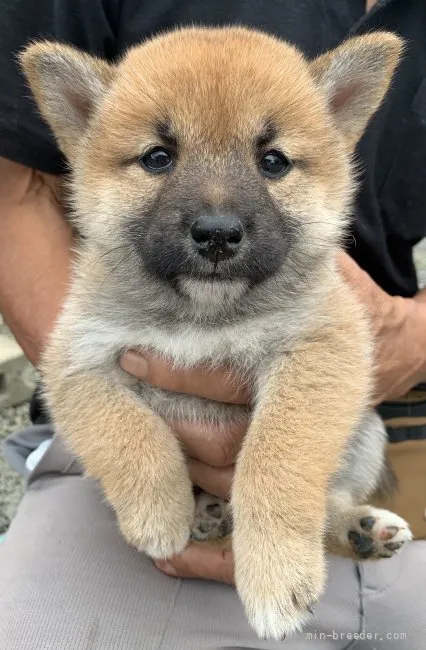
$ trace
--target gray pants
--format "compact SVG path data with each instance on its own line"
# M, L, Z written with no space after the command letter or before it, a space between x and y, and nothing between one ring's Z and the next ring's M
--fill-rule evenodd
M249 627L234 589L225 585L202 581L173 579L160 573L147 558L128 546L120 536L113 512L104 502L95 482L81 477L81 469L64 448L57 438L30 477L27 493L0 549L0 650L143 650L262 649L286 648L323 650L334 648L417 650L426 648L425 612L426 594L426 541L414 542L392 559L358 565L342 558L330 557L328 587L316 610L316 617L304 633L280 643L259 641Z

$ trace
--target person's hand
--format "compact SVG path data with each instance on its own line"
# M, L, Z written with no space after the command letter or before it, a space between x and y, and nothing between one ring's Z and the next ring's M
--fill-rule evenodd
M346 282L355 290L361 302L365 304L375 338L375 384L374 405L405 395L413 386L426 379L426 295L421 293L413 299L391 296L384 291L345 253L340 253L338 259L338 268Z
M155 565L164 573L172 577L191 578L203 579L226 583L227 584L234 585L234 570L233 555L231 551L227 550L223 550L201 543L193 542L180 554L173 557L166 561L156 560Z

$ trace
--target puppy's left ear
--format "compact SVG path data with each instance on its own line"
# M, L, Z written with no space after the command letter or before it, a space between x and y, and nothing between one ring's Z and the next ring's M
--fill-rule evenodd
M101 101L114 75L114 68L103 61L65 45L49 42L40 42L29 45L21 54L19 60L35 98L41 113L52 129L64 154L71 160L94 112Z
M310 64L310 71L317 85L325 96L337 127L345 140L349 150L353 150L361 137L371 117L377 110L387 91L403 48L403 40L394 34L386 32L375 33L350 39L337 48L319 57Z

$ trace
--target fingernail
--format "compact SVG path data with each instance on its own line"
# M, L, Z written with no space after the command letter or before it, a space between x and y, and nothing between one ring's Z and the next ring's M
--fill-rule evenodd
M158 561L154 561L155 566L160 570L163 572L168 574L172 576L176 576L177 574L174 568L168 561L164 560L156 560Z
M148 364L145 358L140 354L133 351L128 351L121 357L120 361L120 365L122 369L131 374L139 378L145 378L148 373Z

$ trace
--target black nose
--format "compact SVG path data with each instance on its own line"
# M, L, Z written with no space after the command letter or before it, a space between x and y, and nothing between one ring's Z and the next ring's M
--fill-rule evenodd
M191 227L191 236L196 245L198 252L203 256L215 262L232 257L236 252L243 238L244 232L243 226L237 218L230 216L202 216L195 221Z

